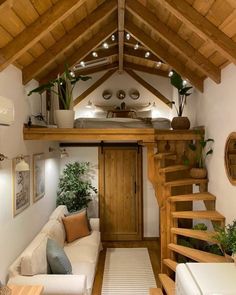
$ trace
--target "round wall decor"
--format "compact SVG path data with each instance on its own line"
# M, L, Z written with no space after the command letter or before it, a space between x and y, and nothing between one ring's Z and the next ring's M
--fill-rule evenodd
M135 100L139 99L140 95L139 91L134 89L132 89L131 91L130 89L129 95L131 99Z
M109 100L112 96L112 92L109 90L104 90L102 94L102 95L105 100Z
M225 149L225 165L226 173L230 182L234 185L236 185L236 132L234 132L230 134L226 142Z
M116 92L118 93L116 94L118 99L123 100L126 96L126 94L124 90L120 90Z

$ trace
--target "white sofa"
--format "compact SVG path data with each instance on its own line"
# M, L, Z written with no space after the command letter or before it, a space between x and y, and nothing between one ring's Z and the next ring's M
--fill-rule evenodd
M57 295L61 294L66 295L91 295L99 254L101 247L99 225L99 218L91 218L90 223L92 230L91 234L88 236L77 240L71 243L66 243L64 226L61 218L68 212L66 206L58 206L51 215L48 221L39 233L30 244L9 268L9 279L8 284L29 285L44 285L44 295ZM46 244L48 238L54 239L62 246L70 261L72 266L72 275L61 275L47 274Z

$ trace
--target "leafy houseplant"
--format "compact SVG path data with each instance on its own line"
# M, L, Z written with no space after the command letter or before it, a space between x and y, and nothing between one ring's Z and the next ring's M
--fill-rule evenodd
M171 83L178 91L178 106L176 106L176 102L171 100L171 104L174 105L177 113L178 117L174 117L171 124L172 128L177 130L180 129L189 129L190 127L190 122L188 118L182 116L186 102L187 97L192 94L189 91L193 88L190 86L186 86L184 81L180 75L174 71L171 77L170 78Z
M70 163L66 165L65 169L63 170L63 174L59 180L59 189L57 193L57 205L66 205L69 212L73 212L79 210L88 206L88 204L91 200L91 196L92 192L97 193L97 188L93 187L89 178L90 162L73 162L75 163Z
M52 80L47 83L43 84L36 88L32 90L28 93L28 97L34 93L42 93L45 91L50 91L56 95L59 99L60 110L55 112L56 117L57 119L58 127L72 128L74 119L74 112L72 109L73 95L73 91L75 86L78 81L86 81L92 77L85 76L79 76L81 75L76 76L73 72L69 70L68 66L65 66L65 70L63 74L58 76L56 79ZM64 117L66 121L61 126L60 121L60 117ZM72 121L70 122L66 120Z
M205 165L205 161L207 156L211 155L213 152L212 146L209 146L209 144L214 142L214 140L210 138L208 139L204 139L204 136L201 135L201 139L197 142L199 143L191 143L190 142L189 147L192 151L196 152L196 167L192 168L190 171L190 173L191 177L196 178L205 178L207 175L207 171Z

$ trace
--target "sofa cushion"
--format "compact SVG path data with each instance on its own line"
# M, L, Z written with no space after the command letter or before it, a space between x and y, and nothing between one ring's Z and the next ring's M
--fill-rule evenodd
M77 214L71 215L67 217L63 217L62 220L63 221L66 233L66 239L68 243L72 242L79 238L84 237L89 235L90 233L87 220L86 211L84 211Z
M49 220L55 219L59 221L60 223L63 216L64 217L67 213L68 215L68 211L66 206L64 205L59 205L52 213L49 218Z
M73 263L72 268L72 270L73 274L78 275L86 275L86 285L87 293L90 294L91 294L92 289L95 275L96 269L96 265L95 263L85 262L76 262L78 263Z
M50 268L53 274L72 274L72 267L70 262L62 247L54 240L48 238L46 251L47 255L47 259L50 266Z
M62 247L64 246L65 240L65 236L66 236L64 227L63 223L59 222L58 220L54 220L52 219L47 222L42 229L41 232L44 233L50 238L56 241Z
M74 241L67 245L74 246L81 245L85 245L85 246L87 245L96 246L100 245L100 232L94 231L88 236L80 239L78 239Z
M64 247L64 250L70 261L72 265L76 262L85 262L96 263L99 253L99 246L85 245L74 245L72 246L69 244Z
M46 256L46 250L47 238L46 234L42 233L36 236L36 237L25 250L22 254L21 261L21 275L32 276L32 275L41 274L46 274L48 270L47 271L48 268Z

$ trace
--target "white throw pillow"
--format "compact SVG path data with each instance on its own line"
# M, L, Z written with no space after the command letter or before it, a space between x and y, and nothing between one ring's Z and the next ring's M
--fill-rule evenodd
M65 232L64 225L60 222L56 220L49 220L44 226L41 231L43 233L47 234L48 237L54 240L62 247L64 246L65 238Z

